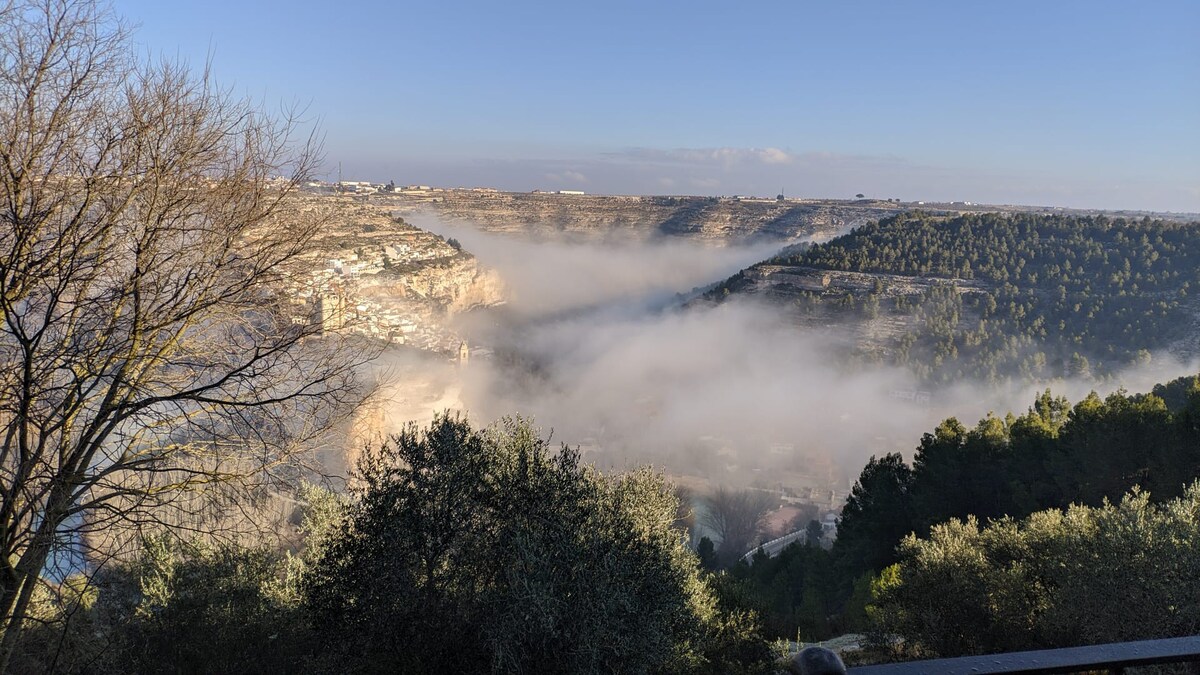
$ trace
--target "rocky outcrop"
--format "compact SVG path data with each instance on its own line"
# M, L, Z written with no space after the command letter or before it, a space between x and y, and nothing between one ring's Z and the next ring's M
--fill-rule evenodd
M426 302L447 315L451 315L478 308L496 305L505 301L506 295L505 285L496 271L482 266L474 256L464 253L457 253L451 256L425 261L419 265L413 265L396 272L386 271L376 275L373 284L376 293L381 291L399 297Z
M420 229L389 214L388 210L348 197L305 197L306 207L326 217L328 225L319 241L319 255L311 262L316 269L338 262L341 277L353 277L353 285L374 295L381 291L393 293L396 297L423 301L449 314L504 302L505 288L497 273L482 266L474 256L437 235Z
M453 241L413 226L384 210L355 198L336 196L300 196L303 208L326 222L313 252L285 291L289 298L293 321L319 321L325 331L345 331L448 356L458 350L462 341L446 320L454 314L505 302L505 288L497 273L482 266L476 258Z
M503 303L507 296L507 289L498 272L488 268L480 268L477 264L473 275L467 283L458 286L458 292L447 306L447 310L451 314L459 313L473 309L497 305Z
M873 201L787 200L687 197L616 196L486 192L469 190L441 190L432 193L371 196L371 203L404 214L431 213L442 219L467 223L485 231L523 235L550 235L569 238L642 240L669 237L691 238L717 244L743 243L754 240L785 241L808 236L827 236L904 210L899 204Z
M925 277L844 271L766 262L749 267L692 302L723 301L732 296L756 296L766 299L785 314L792 323L807 330L830 330L861 354L885 358L898 340L919 329L921 320L911 308L934 286L952 286L961 296L993 290L985 281L943 277ZM965 308L959 318L958 331L969 331L979 319L977 312ZM844 302L848 299L861 304L869 298L874 298L876 311L865 312ZM908 309L896 309L896 301L902 299L907 302Z
M743 277L754 285L742 289L747 292L762 292L768 290L786 292L788 288L803 291L844 291L857 293L874 292L883 298L920 295L932 287L942 285L952 285L961 293L975 293L988 290L992 287L984 281L957 278L927 277L820 269L811 267L762 263L742 271Z

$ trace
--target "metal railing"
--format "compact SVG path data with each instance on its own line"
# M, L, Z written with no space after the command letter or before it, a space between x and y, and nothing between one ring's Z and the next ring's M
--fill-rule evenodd
M1192 672L1200 672L1200 636L1105 644L1066 648L875 665L848 669L851 675L970 675L1032 673L1068 673L1086 671L1098 671L1121 672L1127 667L1177 663L1190 663Z

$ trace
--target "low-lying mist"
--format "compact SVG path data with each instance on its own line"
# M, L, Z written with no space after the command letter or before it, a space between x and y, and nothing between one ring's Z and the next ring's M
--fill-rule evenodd
M406 399L387 414L391 424L416 417L427 419L438 406L464 409L481 425L510 413L529 416L561 442L580 446L587 460L604 468L653 463L693 484L704 479L714 484L810 487L841 500L869 456L900 450L909 460L922 434L950 415L971 426L987 412L1024 411L1045 383L1006 388L966 382L928 392L904 369L880 366L850 370L835 359L849 338L834 327L801 326L781 308L751 299L682 308L673 295L716 281L773 253L779 246L710 247L694 242L598 243L526 240L418 219L417 225L457 239L484 264L497 270L513 291L509 305L459 316L459 327L474 346L492 351L459 370L440 362L402 368L395 389ZM1101 384L1090 381L1055 382L1048 385L1074 402L1094 388L1106 393L1122 385L1136 392L1196 369L1164 357L1145 367ZM422 394L404 382L422 377Z
M777 243L720 247L680 240L582 242L564 239L526 238L483 232L470 227L418 216L406 218L420 228L455 239L485 264L499 270L510 291L510 304L513 311L525 317L537 317L560 312L575 312L615 303L626 308L658 303L679 293L720 280L775 253L781 246Z

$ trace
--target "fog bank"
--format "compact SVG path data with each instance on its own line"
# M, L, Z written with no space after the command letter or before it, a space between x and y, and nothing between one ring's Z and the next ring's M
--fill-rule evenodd
M573 312L613 303L638 307L723 279L752 264L771 256L783 246L778 243L764 243L748 246L714 247L688 240L675 240L582 242L545 238L527 238L483 232L467 226L443 222L431 216L406 216L406 220L425 230L456 239L484 264L498 270L510 290L512 309L524 316L536 317L559 312Z
M850 371L834 358L849 339L833 327L800 326L780 308L748 299L686 309L664 299L722 278L773 253L778 246L709 248L693 242L593 243L525 240L419 220L418 225L457 239L486 265L496 269L514 291L509 306L463 316L458 326L483 353L463 369L430 365L442 389L410 397L387 417L406 420L425 403L467 410L480 425L508 413L531 416L558 441L580 446L588 460L604 468L654 463L676 476L733 485L786 486L800 492L809 487L840 501L869 456L900 450L910 460L922 434L950 415L971 426L986 413L1024 412L1045 384L999 388L966 382L928 392L906 369L878 366ZM1159 355L1152 365L1099 384L1091 381L1053 382L1051 388L1075 401L1094 388L1106 393L1122 386L1136 392L1196 369Z

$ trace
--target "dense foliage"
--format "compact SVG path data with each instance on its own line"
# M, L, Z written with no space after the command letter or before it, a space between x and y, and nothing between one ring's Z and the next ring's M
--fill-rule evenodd
M342 529L331 540L307 580L307 607L325 647L324 661L332 668L388 672L719 672L767 665L770 658L765 643L755 636L750 614L723 612L674 524L677 516L676 497L660 475L644 470L609 479L580 464L577 453L565 447L555 453L525 422L511 420L481 433L459 418L441 417L426 431L411 426L366 458L362 465L363 487Z
M13 672L115 673L408 672L582 672L769 673L776 659L752 611L719 592L720 577L702 571L697 557L686 548L675 491L660 474L644 469L610 478L580 464L574 450L553 450L525 421L512 420L478 431L461 418L442 416L425 430L412 426L368 454L361 465L361 486L346 497L309 486L300 495L302 546L295 554L273 541L245 543L151 536L136 555L93 574L42 587L33 605L36 622L23 636L12 665Z
M837 592L836 573L830 553L817 544L804 544L797 542L788 546L776 557L768 557L760 551L752 557L750 564L736 564L717 578L722 594L741 606L752 608L764 620L763 631L770 638L798 640L806 642L826 639L847 626L829 621L837 613L840 599Z
M154 535L133 559L102 569L90 579L75 575L56 587L44 586L33 604L35 621L19 641L10 668L11 672L98 673L234 673L295 672L308 654L313 640L300 609L299 582L303 562L267 545L219 544Z
M838 632L880 628L868 620L866 609L872 602L871 583L881 572L901 559L900 542L913 533L924 538L950 520L973 518L980 523L1022 518L1046 509L1066 509L1075 504L1098 507L1139 486L1160 501L1177 497L1200 475L1200 378L1192 376L1156 386L1150 394L1115 393L1103 399L1093 394L1073 406L1065 399L1044 391L1024 415L987 416L971 429L950 418L922 438L911 465L895 453L871 459L863 469L843 509L836 541L831 552L795 545L774 559L756 555L751 566L735 566L722 578L723 592L761 615L768 636L819 639ZM916 596L896 596L896 608Z
M906 538L901 547L902 563L885 571L876 585L876 603L871 610L885 632L903 637L907 655L948 656L1193 635L1200 631L1200 483L1194 483L1177 499L1155 506L1144 492L1133 491L1116 505L1106 502L1098 507L1075 506L1036 512L1024 520L1002 519L982 527L977 519L955 520L934 527L927 539Z
M1170 396L1177 407L1171 409L1157 393L1132 395L1119 391L1103 399L1093 393L1072 407L1064 398L1042 393L1024 415L1001 418L989 415L970 430L951 417L922 438L910 469L896 454L869 462L843 510L837 548L854 572L877 569L896 561L895 546L907 532L927 533L933 525L973 515L983 520L1008 516L1020 518L1045 508L1063 508L1076 503L1097 506L1106 499L1114 500L1136 485L1165 500L1180 495L1184 485L1200 475L1200 378L1190 376L1156 388L1156 392Z
M302 495L304 545L296 556L266 543L253 546L150 539L136 558L108 567L89 582L73 578L41 593L33 604L38 623L23 637L12 667L33 672L421 672L457 670L520 672L757 672L772 667L766 637L811 640L870 629L904 637L910 655L954 654L1190 633L1200 627L1191 594L1200 583L1199 487L1183 488L1200 475L1200 377L1186 377L1155 387L1151 394L1090 396L1073 405L1047 391L1022 415L988 416L969 429L951 418L923 437L910 467L898 454L871 459L851 492L832 551L796 542L773 559L761 554L713 574L702 569L719 563L710 541L700 557L685 549L679 498L659 474L644 470L608 478L581 464L569 448L555 450L520 419L478 431L462 419L442 416L426 429L410 427L364 458L359 489L346 499L312 488ZM1109 506L1136 484L1148 489Z
M833 270L941 279L918 294L900 295L890 293L884 280L863 291L799 291L797 304L802 310L835 309L845 316L871 319L881 315L907 317L913 326L886 346L888 359L912 367L920 376L941 382L970 376L994 380L1007 377L1046 378L1080 374L1103 375L1150 358L1152 353L1194 333L1194 295L1200 280L1200 225L1146 219L1135 221L1097 216L1053 216L1034 214L966 214L947 218L916 212L886 218L826 243L782 255L768 262ZM710 295L719 298L745 281L735 277Z
M451 670L522 672L753 672L771 668L766 637L811 640L870 629L904 637L909 656L981 652L1188 633L1200 628L1190 592L1199 586L1200 486L1183 487L1200 476L1200 377L1185 377L1154 388L1152 394L1089 396L1073 406L1047 391L1022 415L988 416L970 430L951 418L923 437L910 467L898 454L870 460L846 504L833 550L796 542L773 559L760 554L714 574L702 570L718 563L711 542L700 558L685 548L677 495L660 475L644 470L608 478L583 465L569 448L555 450L520 419L479 431L460 418L441 417L426 429L410 428L366 456L358 489L347 499L313 488L302 495L304 545L296 556L266 543L253 546L149 539L138 557L105 569L89 582L73 578L41 593L33 604L37 623L22 640L12 667L33 672L421 672ZM1148 489L1111 506L1135 484Z

